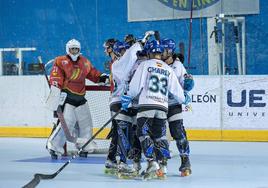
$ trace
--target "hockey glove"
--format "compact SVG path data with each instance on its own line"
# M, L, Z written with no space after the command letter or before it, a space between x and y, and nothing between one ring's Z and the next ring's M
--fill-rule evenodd
M121 95L121 100L122 110L126 111L127 112L129 107L131 106L132 102L132 97L127 95L123 95L122 97Z
M194 85L194 81L192 75L190 74L185 74L184 77L184 89L187 93L188 92L193 89Z
M103 73L102 73L99 79L99 85L106 85L110 83L109 76L109 74Z
M181 104L187 105L191 102L191 98L188 92L184 91L185 101Z

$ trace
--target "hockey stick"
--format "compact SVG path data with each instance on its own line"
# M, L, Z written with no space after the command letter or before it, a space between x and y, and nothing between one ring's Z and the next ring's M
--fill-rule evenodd
M97 132L79 149L79 151L72 155L71 159L70 159L61 167L54 173L52 174L39 174L41 173L34 174L34 178L28 183L21 188L34 188L39 184L41 180L54 179L69 163L78 156L89 143L93 141L100 132L116 117L122 110L120 110L114 114Z
M64 116L60 105L57 110L57 112L58 120L59 120L61 124L60 124L65 134L66 138L69 142L75 143L77 139L77 138L74 137L70 134L69 129L64 118Z
M38 56L38 60L44 74L49 87L50 89L50 83L48 77L46 73L45 67L42 60L41 56Z

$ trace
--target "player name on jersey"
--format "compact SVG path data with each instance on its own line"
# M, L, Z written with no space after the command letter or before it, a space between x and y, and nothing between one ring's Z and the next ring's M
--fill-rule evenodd
M171 73L167 70L159 68L153 67L148 67L147 71L150 72L152 72L164 75L168 77L170 74Z

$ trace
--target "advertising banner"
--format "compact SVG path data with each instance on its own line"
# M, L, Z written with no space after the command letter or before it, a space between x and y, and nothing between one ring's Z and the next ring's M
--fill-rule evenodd
M255 14L259 14L259 0L145 0L128 0L128 21L150 21L155 20L178 19L190 18L191 4L192 1L193 15L194 18L201 17L214 17L222 13L226 15L236 15Z
M194 89L190 92L192 97L192 101L189 106L184 107L184 111L183 115L184 119L184 124L186 128L208 129L220 129L221 124L221 113L220 109L221 102L220 77L216 76L197 76L194 77L195 85Z
M268 110L267 106L268 100L268 80L267 76L226 76L223 80L223 110L222 108L223 129L268 129Z

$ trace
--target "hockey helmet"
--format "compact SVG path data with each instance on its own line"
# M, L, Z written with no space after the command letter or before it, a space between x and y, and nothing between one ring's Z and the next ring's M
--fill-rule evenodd
M81 46L79 41L75 39L73 39L69 40L66 44L66 53L70 56L73 61L77 61L78 56L79 57L81 49Z

